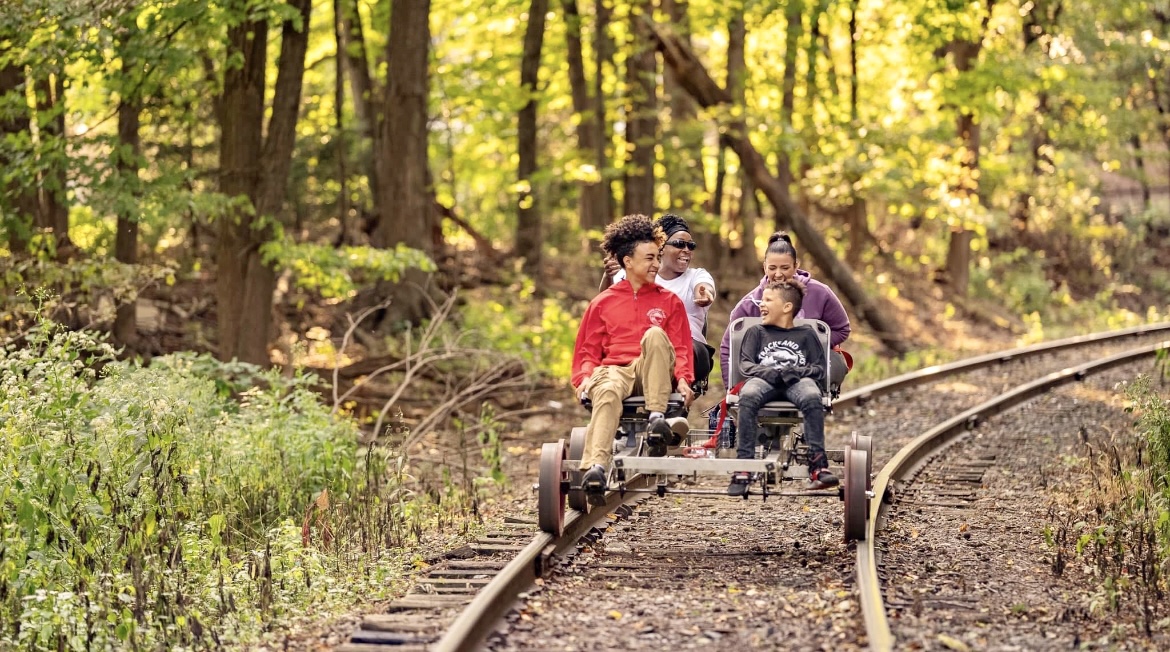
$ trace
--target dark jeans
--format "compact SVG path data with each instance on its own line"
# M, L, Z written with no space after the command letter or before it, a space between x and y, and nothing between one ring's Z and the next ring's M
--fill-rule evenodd
M809 378L803 378L787 389L773 386L760 378L749 378L739 392L738 444L737 459L754 459L758 436L757 416L762 406L771 401L786 400L794 404L801 412L804 418L803 430L805 442L808 446L810 456L809 471L829 466L824 451L824 409L821 399L821 392L815 381Z
M712 348L704 342L697 340L692 340L694 369L696 384L707 379L712 369Z

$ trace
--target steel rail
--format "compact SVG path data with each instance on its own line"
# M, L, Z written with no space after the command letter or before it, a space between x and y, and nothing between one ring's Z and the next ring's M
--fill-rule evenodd
M545 567L552 557L573 546L598 523L626 503L643 499L640 491L656 481L656 477L648 475L639 475L624 483L628 492L611 491L606 494L606 506L594 506L588 514L568 509L562 534L556 537L542 532L498 573L495 579L477 593L476 597L463 610L441 638L430 649L434 652L474 652L495 625L512 607L516 597L543 575Z
M844 408L861 405L873 398L918 385L935 382L938 378L1008 362L1014 359L1024 359L1066 348L1170 330L1170 321L1068 338L965 359L941 365L936 365L867 385L843 394L833 401L833 408Z
M1170 340L1133 349L1094 361L1057 371L1013 389L950 418L920 435L905 446L886 464L873 481L873 490L865 540L857 542L857 584L870 650L885 652L894 648L895 641L888 624L877 571L875 535L883 524L887 508L885 498L893 481L911 478L933 457L957 441L963 433L989 417L1001 414L1060 385L1145 357L1170 348Z

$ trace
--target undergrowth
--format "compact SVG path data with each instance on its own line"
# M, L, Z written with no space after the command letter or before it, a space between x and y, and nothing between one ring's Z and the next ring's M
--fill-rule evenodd
M247 644L308 611L319 617L335 607L387 593L417 557L411 552L434 521L438 507L408 490L405 461L394 447L360 444L355 423L322 407L310 376L288 378L245 365L223 365L210 358L185 354L156 358L149 367L116 360L116 352L98 336L42 324L28 331L22 346L0 349L0 650L196 649Z
M1128 410L1135 415L1134 436L1116 436L1106 441L1092 441L1086 431L1082 431L1084 456L1071 461L1084 472L1084 484L1076 491L1060 494L1050 507L1045 539L1053 553L1052 570L1058 577L1075 568L1090 577L1093 587L1087 608L1094 616L1105 618L1124 613L1133 613L1146 636L1170 626L1164 604L1167 593L1167 565L1170 561L1170 404L1164 396L1166 387L1157 385L1146 375L1125 386Z

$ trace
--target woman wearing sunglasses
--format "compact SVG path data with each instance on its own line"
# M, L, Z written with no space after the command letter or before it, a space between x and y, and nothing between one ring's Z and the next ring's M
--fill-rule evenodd
M697 391L704 392L712 365L714 349L707 344L705 334L707 315L716 295L713 277L706 269L691 267L692 257L697 246L684 219L672 214L665 214L656 221L666 236L666 241L661 251L661 261L655 282L674 293L682 300L689 318L694 354L694 367ZM616 262L606 259L606 273L602 280L601 290L624 278L624 273Z

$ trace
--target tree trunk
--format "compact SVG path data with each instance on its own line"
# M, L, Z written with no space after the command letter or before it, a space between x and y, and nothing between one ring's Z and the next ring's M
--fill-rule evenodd
M607 152L612 140L607 118L605 83L605 69L614 70L615 46L609 32L612 10L607 4L607 0L595 0L595 15L594 50L596 58L596 67L593 98L594 106L593 118L596 123L596 131L598 138L594 155L594 165L602 180L601 200L604 206L600 211L605 217L604 222L597 227L602 228L613 219L615 210L615 201L610 170L610 159Z
M312 0L291 0L288 4L298 12L299 21L288 20L283 24L279 65L266 138L262 138L263 130L267 27L263 21L251 21L229 28L228 57L242 55L242 65L226 69L223 95L221 141L221 191L232 197L245 196L251 201L254 212L238 211L232 219L225 219L220 240L218 263L220 357L267 366L271 363L267 348L272 327L274 270L262 262L259 247L272 238L272 223L285 200L304 74Z
M727 91L733 106L742 111L746 106L746 25L742 6L735 13L729 23L729 35L727 55ZM749 174L741 163L739 172L740 202L738 214L738 229L742 244L736 256L736 266L739 272L751 276L760 269L757 250L755 245L756 229L756 220L751 208L754 187ZM730 143L725 136L720 138L720 147L728 147Z
M902 338L899 323L878 306L855 279L850 268L837 258L829 245L793 203L788 188L768 172L764 159L745 136L742 119L729 122L728 139L755 183L763 192L778 213L782 213L795 234L811 257L824 272L826 278L840 289L845 298L855 309L859 317L871 326L884 344L899 354L908 350L907 342ZM694 55L673 37L650 26L651 30L663 53L665 61L676 70L683 85L703 108L732 103L731 95L717 85Z
M960 297L966 297L968 293L971 243L974 232L960 227L951 228L948 250L946 269L951 290Z
M544 284L540 272L542 257L542 229L538 195L535 191L533 177L537 170L538 134L537 117L539 73L548 4L548 0L532 0L529 9L521 65L521 85L528 95L528 101L521 109L518 116L518 174L519 188L516 240L516 252L523 260L523 271L535 281L539 291Z
M267 23L263 20L246 22L229 28L226 58L240 57L240 64L227 67L224 73L224 84L221 99L220 192L229 197L254 199L260 175L259 155L262 145L267 34ZM245 210L237 209L221 222L217 261L219 356L223 361L242 358L240 339L242 330L262 328L267 335L268 317L254 322L255 315L244 315L243 305L249 258L260 244L252 227L255 218ZM268 366L270 360L265 356L247 360Z
M138 180L141 153L140 136L140 124L141 102L139 97L126 92L139 77L133 61L128 54L130 36L125 34L121 37L122 55L122 75L123 93L118 106L118 136L119 150L116 157L118 170L132 196L137 197L141 196ZM115 257L118 262L132 265L138 263L138 236L139 230L138 215L126 208L117 217L115 244ZM123 346L133 346L137 340L136 321L136 300L117 306L113 330L114 339Z
M578 204L580 225L582 229L603 229L610 219L607 209L606 200L607 185L603 178L604 169L597 167L597 151L600 146L604 158L604 146L602 142L602 125L593 114L596 104L590 96L585 71L581 30L581 18L577 0L562 0L566 23L567 61L572 102L578 121L576 131L580 156L590 158L595 174L579 182Z
M1020 235L1028 231L1035 200L1030 185L1043 175L1050 173L1054 168L1053 162L1047 153L1050 137L1047 125L1049 117L1049 95L1047 89L1042 88L1038 93L1036 109L1031 113L1029 129L1031 178L1028 186L1017 198L1012 213L1014 230ZM1043 60L1048 60L1051 38L1042 38L1051 32L1062 11L1064 0L1038 0L1022 7L1023 19L1023 50L1025 58L1031 58L1037 46L1044 53Z
M857 20L857 11L859 0L852 0L850 4L849 32L850 36L850 116L851 122L855 127L859 121L858 98L859 82L857 64L857 46L859 39Z
M652 17L653 5L649 0L644 0L631 6L630 18L631 48L627 58L627 110L626 141L630 152L625 168L625 178L624 213L653 215L655 211L655 183L654 168L657 143L657 70L655 50L645 39L647 21Z
M960 106L956 130L963 149L961 156L961 173L957 185L959 197L977 198L983 204L979 180L980 171L981 128L975 115L969 107ZM980 34L968 41L956 40L947 46L954 56L955 68L961 77L974 68L982 48L982 35L986 33L996 0L987 0L987 8L982 20Z
M52 232L58 254L65 253L70 247L68 221L68 206L65 194L67 186L65 132L64 80L60 70L51 77L47 74L35 82L37 119L43 150L50 152L50 161L42 173L40 183L40 211L38 225Z
M22 183L19 175L15 175L0 195L0 205L6 215L3 226L7 236L9 250L18 256L27 253L31 231L38 212L38 203L35 184ZM24 98L25 85L27 81L22 64L10 62L0 67L0 98L5 99L9 110L0 113L0 139L10 135L24 134L26 138L31 131L31 112ZM0 169L7 169L12 163L0 149ZM8 100L9 94L17 96Z
M1145 169L1145 165L1140 134L1135 133L1131 137L1131 145L1134 151L1134 159L1138 174L1138 180L1140 184L1143 210L1149 210L1151 203L1151 190L1148 177Z
M666 149L666 173L670 195L669 208L673 211L680 211L685 215L701 209L703 197L706 193L706 183L703 163L703 126L698 122L693 100L678 83L673 70L666 68L663 75L664 89L670 112L670 132L664 131L663 138L669 145ZM662 0L662 8L666 13L677 36L690 47L691 33L687 0Z
M381 174L378 169L381 163L382 146L380 142L379 119L379 99L371 75L362 22L357 0L335 0L335 6L340 6L340 25L338 49L345 54L349 80L354 101L354 112L359 131L369 142L369 154L363 158L375 214L381 214L382 204L379 194Z
M802 17L805 10L805 0L789 0L785 8L786 29L781 115L781 132L786 135L794 133L793 117L795 112L795 87L797 56L799 49L799 40L803 30ZM777 179L789 189L794 181L791 161L782 148L777 148ZM781 216L778 212L775 216L777 230L787 226L781 223ZM812 99L811 90L808 98Z
M348 179L347 142L344 117L345 93L345 72L347 64L345 31L347 27L344 18L343 0L333 0L334 20L334 31L336 50L334 59L335 65L334 95L335 115L334 136L339 188L337 206L340 231L337 241L340 245L356 243L356 239L351 238L351 227Z
M867 201L863 198L855 195L850 206L846 209L848 214L848 245L846 257L847 264L855 268L862 264L864 254L873 239L868 227Z
M428 118L427 109L429 74L428 66L430 39L429 13L431 0L393 0L389 27L388 50L389 67L383 105L385 115L382 125L381 195L385 198L373 236L374 245L391 249L400 244L420 250L433 258L435 251L432 233L434 222L431 188L428 182ZM416 323L430 314L428 296L424 294L427 277L422 271L412 270L404 274L400 283L381 285L381 293L392 301L381 323L405 321Z

